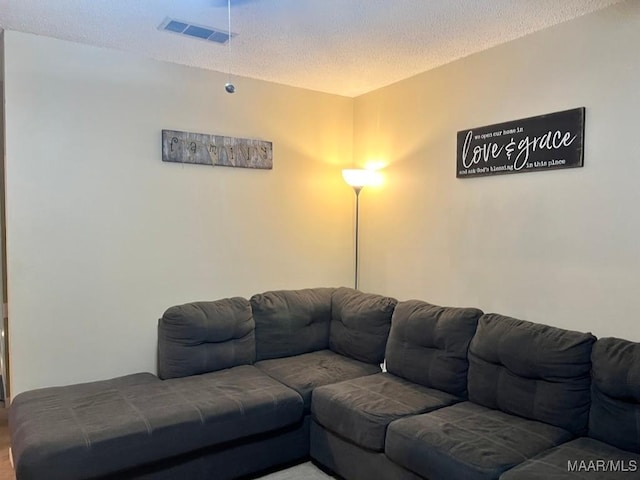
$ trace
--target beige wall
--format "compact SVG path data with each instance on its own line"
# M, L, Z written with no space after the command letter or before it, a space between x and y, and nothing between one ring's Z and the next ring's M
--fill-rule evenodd
M441 304L478 306L483 309L568 328L640 340L640 296L637 289L640 284L640 144L639 137L640 87L640 2L631 1L575 20L464 59L360 97L355 100L355 159L362 164L372 160L387 162L384 187L362 191L361 199L362 217L362 288L407 299L414 297ZM470 179L455 179L456 131L582 106L586 107L585 168Z
M225 75L135 57L124 53L10 31L5 33L7 136L7 231L12 378L13 394L36 387L99 379L142 370L155 371L156 321L166 308L177 303L236 295L244 296L270 289L351 284L352 272L352 192L340 177L340 169L352 161L353 99L244 79L234 79L238 91L234 96L224 93ZM273 141L274 170L266 171L161 163L161 129L172 129Z
M470 305L539 322L640 340L638 283L640 279L640 216L634 211L640 200L640 145L636 133L640 71L635 45L640 44L640 4L631 1L464 59L353 100L246 79L234 79L239 92L232 96L223 93L224 75L139 58L127 54L14 32L5 32L7 140L7 235L13 395L29 388L91 380L155 368L156 320L168 306L187 301L250 294L270 289L352 284L352 192L340 179L340 169L352 162L386 162L384 185L364 190L361 196L362 289L404 298L419 298L441 304ZM585 168L462 180L455 179L456 131L570 108L586 106ZM160 132L162 128L271 140L274 145L274 171L258 171L169 164L160 162Z

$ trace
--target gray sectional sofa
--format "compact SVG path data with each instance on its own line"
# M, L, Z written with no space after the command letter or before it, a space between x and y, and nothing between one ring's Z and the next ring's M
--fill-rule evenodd
M318 464L348 480L584 479L640 479L640 344L618 339L596 339L591 335L518 320L469 308L438 307L419 300L403 301L341 287L265 292L248 300L240 298L186 304L167 309L158 325L158 376L142 373L100 382L35 390L15 396L8 417L17 479L229 479L245 477L270 468L311 458Z

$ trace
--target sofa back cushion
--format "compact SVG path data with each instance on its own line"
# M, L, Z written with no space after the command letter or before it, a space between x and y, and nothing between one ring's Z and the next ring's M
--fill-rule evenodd
M285 357L307 353L328 348L329 340L329 326L331 318L331 298L334 288L315 288L311 289L272 291L254 295L250 300L256 327L256 353L258 361L268 359Z
M595 343L592 354L592 402L589 423L589 436L622 449L640 453L640 344L616 338L602 338Z
M334 291L332 297L332 307L329 346L334 352L365 362L374 364L383 362L392 316L397 300L392 298L374 294L368 294L349 288L341 287Z
M159 321L158 330L158 376L163 379L182 377L210 372L240 365L251 364L255 361L254 323L248 300L238 297L209 302L196 302L172 307L167 310Z
M590 384L591 352L595 337L590 334L565 330L541 324L537 324L495 314L485 314L480 319L477 330L470 344L468 386L470 400L484 406L564 428L577 435L586 435L590 404Z
M475 308L458 308L437 306L418 300L402 301L396 305L392 318L391 328L386 349L386 366L390 373L416 383L463 397L467 395L467 375L468 367L467 352L471 339L475 333L478 321L483 312Z

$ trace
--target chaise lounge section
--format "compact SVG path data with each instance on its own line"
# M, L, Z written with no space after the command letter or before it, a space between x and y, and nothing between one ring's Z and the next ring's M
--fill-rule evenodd
M297 394L252 366L253 336L245 337L245 331L253 328L248 301L237 298L217 302L192 304L168 309L160 323L160 371L168 380L163 381L150 374L141 374L103 382L27 392L16 397L10 411L13 453L17 478L90 478L113 474L125 477L128 469L164 460L216 445L223 445L241 438L249 438L296 424L302 421L302 400ZM180 354L180 347L173 348L175 338L193 346L194 356ZM204 371L209 373L179 376Z
M309 420L306 413L313 386L379 372L380 345L384 346L396 300L343 288L271 292L254 296L250 302L239 297L211 302L197 302L169 308L158 323L158 378L148 373L88 384L43 389L20 394L13 401L9 417L13 457L18 479L151 478L233 478L308 457ZM354 339L363 340L374 362L358 360L347 355L362 357L362 342L351 348ZM277 353L281 358L265 360L286 343L288 337L294 345ZM297 336L310 338L308 342L293 343ZM256 351L260 352L262 360L256 363ZM270 307L277 318L267 316ZM257 329L252 307L257 311Z

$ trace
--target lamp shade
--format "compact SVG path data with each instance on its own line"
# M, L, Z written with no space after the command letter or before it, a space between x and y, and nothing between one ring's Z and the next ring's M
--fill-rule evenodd
M376 172L371 170L361 169L345 169L341 172L346 183L354 188L357 187L361 188L376 183Z

